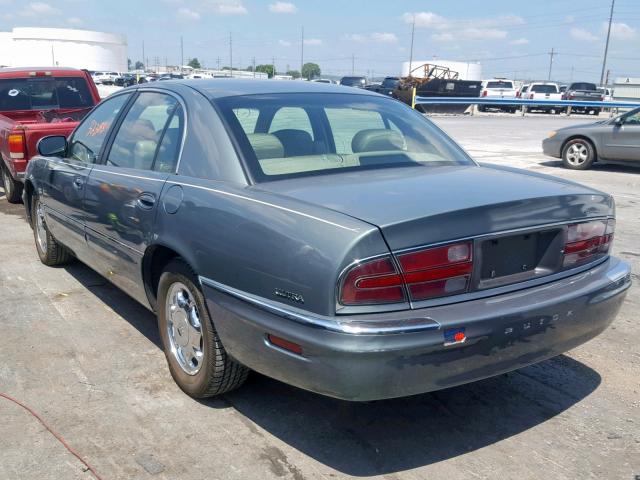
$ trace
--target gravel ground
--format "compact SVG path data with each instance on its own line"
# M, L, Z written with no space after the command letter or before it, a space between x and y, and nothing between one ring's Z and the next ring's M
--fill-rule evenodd
M548 116L479 115L472 117L437 117L433 120L453 136L478 160L512 165L575 180L616 195L618 220L614 252L632 263L635 282L614 325L596 339L560 357L512 373L473 384L409 398L361 404L348 403L305 392L255 374L244 388L218 399L198 403L184 395L171 380L162 353L153 315L79 262L64 268L47 268L38 262L30 229L23 219L22 207L7 204L0 188L0 391L16 397L41 413L48 422L107 479L330 479L350 477L372 477L390 479L466 479L475 478L632 479L640 473L640 344L639 300L640 244L640 169L605 165L586 172L573 172L541 154L540 142L549 130L588 119ZM0 397L0 479L88 479L93 477L34 418L15 405Z

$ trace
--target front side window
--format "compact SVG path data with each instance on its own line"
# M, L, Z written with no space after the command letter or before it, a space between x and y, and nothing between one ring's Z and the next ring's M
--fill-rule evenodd
M72 136L69 147L69 155L72 159L86 163L95 163L109 131L114 121L130 97L130 94L122 94L106 100L95 108L78 127Z
M422 116L394 100L362 95L313 93L309 94L287 94L253 95L220 98L215 101L226 121L231 135L235 136L255 180L264 181L345 171L400 167L426 167L438 165L474 164L472 160L440 130ZM247 110L261 120L256 123L246 121Z
M640 109L631 112L624 117L624 124L629 125L640 125Z
M169 95L153 92L143 92L138 96L126 115L114 138L111 148L107 157L106 164L119 167L152 170L157 151L165 131L179 133L179 125L175 125L170 129L170 122L179 104L175 98ZM178 141L178 135L175 135L174 142ZM169 145L165 146L165 150L170 149Z

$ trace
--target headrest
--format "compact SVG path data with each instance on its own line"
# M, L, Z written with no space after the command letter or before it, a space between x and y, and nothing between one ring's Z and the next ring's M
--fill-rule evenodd
M284 147L284 152L286 157L310 155L314 153L314 144L312 136L307 131L296 129L283 129L273 132L273 135L277 137L280 140Z
M282 143L275 135L262 133L248 133L247 137L253 149L258 160L276 158L284 158L284 148Z
M356 153L393 150L404 150L404 140L401 134L396 131L388 129L368 129L359 131L352 139L352 151Z

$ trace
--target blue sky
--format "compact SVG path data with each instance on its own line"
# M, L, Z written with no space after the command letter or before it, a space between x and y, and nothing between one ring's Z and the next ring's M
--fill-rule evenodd
M278 70L300 67L301 26L305 29L304 59L320 64L323 72L339 75L351 73L353 56L356 74L398 74L402 61L408 61L412 18L416 18L414 59L478 60L482 63L484 76L496 75L523 78L546 78L549 66L549 51L555 47L554 78L562 80L578 79L599 80L610 0L543 0L536 2L449 0L433 1L375 0L264 0L46 0L42 1L0 0L0 31L19 26L52 26L81 28L121 33L127 36L130 59L142 59L142 41L149 62L176 64L180 61L180 35L184 37L184 58L196 57L207 66L215 67L219 56L221 65L229 65L229 32L233 35L233 66L247 67L256 58L256 63L271 63L273 56ZM612 76L640 76L640 0L616 0L608 67Z

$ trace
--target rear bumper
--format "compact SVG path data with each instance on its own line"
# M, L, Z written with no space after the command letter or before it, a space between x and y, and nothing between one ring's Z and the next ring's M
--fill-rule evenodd
M343 322L334 329L321 323L311 324L276 311L223 290L217 283L201 278L207 303L222 341L229 354L248 367L266 375L301 388L337 398L360 401L406 396L445 388L478 380L503 373L556 356L589 340L603 331L616 316L631 282L629 264L615 258L610 258L603 263L585 272L552 283L489 298L411 311L337 318ZM348 333L351 320L373 319L388 325L401 320L403 316L423 321L423 327L398 333ZM302 346L303 356L293 354L270 344L266 338L267 333L279 336ZM466 341L445 347L445 331L465 328Z

